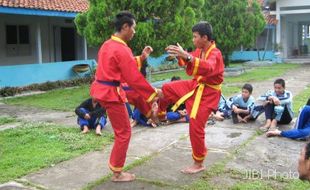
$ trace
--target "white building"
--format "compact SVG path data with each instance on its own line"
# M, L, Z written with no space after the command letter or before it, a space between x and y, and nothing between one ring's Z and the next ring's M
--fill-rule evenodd
M265 2L270 8L270 15L274 15L277 21L276 28L276 43L282 45L283 58L310 58L310 0L270 0Z

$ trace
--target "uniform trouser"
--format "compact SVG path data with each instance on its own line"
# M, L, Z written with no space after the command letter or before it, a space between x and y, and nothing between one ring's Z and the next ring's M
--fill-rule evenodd
M131 128L130 126L128 113L126 107L124 103L116 102L99 102L101 106L105 107L112 126L114 133L115 138L113 147L110 156L109 165L110 169L114 172L121 172L125 162L126 158L127 151L131 136Z
M148 118L151 116L151 111L152 107L151 104L146 102L143 97L141 97L138 93L131 89L132 90L126 90L126 96L128 100L128 102L136 107L142 114Z
M192 155L193 159L197 162L202 162L207 154L207 149L205 143L205 125L212 110L212 109L207 107L208 103L206 100L205 91L203 93L197 114L195 119L190 118L189 123L189 132L192 149ZM180 81L176 82L168 83L163 85L162 90L164 95L164 99L161 99L159 103L159 110L166 110L167 107L177 101L183 96L195 88L195 84L191 81ZM196 93L185 101L185 105L188 113L190 116L191 111L194 101Z
M269 119L277 119L278 123L281 124L287 124L291 122L292 120L292 118L290 114L289 113L287 106L284 107L283 111L280 112L282 113L277 112L275 109L280 106L276 106L273 104L268 103L265 107L265 114L266 120ZM278 114L281 114L281 117L278 117Z
M84 126L86 126L91 129L95 129L98 125L100 125L102 130L105 126L107 122L105 117L103 116L101 117L92 117L92 118L88 120L84 118L80 117L78 117L77 122L80 126L81 130L85 129L84 128ZM88 110L84 108L80 108L81 111L86 114L86 113L90 113L89 112Z
M176 111L177 112L167 112L166 117L168 121L177 121L181 119L182 118L181 114ZM187 115L185 116L186 122L189 122L189 116Z

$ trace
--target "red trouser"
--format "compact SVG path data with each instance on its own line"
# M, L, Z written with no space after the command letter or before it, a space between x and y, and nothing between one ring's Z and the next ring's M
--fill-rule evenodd
M110 169L114 172L121 172L125 162L126 158L127 151L131 136L131 129L129 121L129 116L126 107L124 103L116 102L100 102L100 105L103 106L106 110L112 126L114 133L115 138L113 147L111 152L109 164Z
M189 132L192 149L192 155L193 159L197 162L202 162L207 154L207 149L205 145L205 125L212 110L212 109L207 107L208 103L206 100L205 88L204 90L198 110L196 117L196 119L190 118L189 125ZM183 96L194 89L198 83L192 80L187 80L185 81L179 81L168 83L163 85L162 90L164 95L164 99L161 99L159 103L159 110L165 110L167 106L172 104L179 100ZM185 101L185 105L188 113L190 116L191 111L194 101L196 93L189 98Z
M151 104L146 102L143 98L143 97L138 94L138 93L131 89L132 90L126 90L126 96L128 100L129 104L131 104L135 106L142 114L148 118L151 116L151 111L152 107Z

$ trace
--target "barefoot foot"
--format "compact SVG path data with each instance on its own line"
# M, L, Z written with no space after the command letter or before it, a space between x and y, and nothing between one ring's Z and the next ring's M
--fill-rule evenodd
M83 134L85 134L89 132L89 128L86 126L84 126L82 133Z
M135 178L135 174L134 174L123 172L119 173L114 173L114 174L111 179L111 181L116 182L127 182L134 181L136 177Z
M187 174L193 174L198 173L205 170L205 166L204 166L200 164L199 165L195 164L193 165L181 170L182 173Z
M99 124L96 128L96 135L101 136L102 135L101 130L101 126Z

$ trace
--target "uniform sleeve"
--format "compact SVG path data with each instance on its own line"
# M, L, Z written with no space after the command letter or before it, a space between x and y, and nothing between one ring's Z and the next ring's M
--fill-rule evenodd
M251 96L248 101L247 104L247 108L250 112L254 109L255 105L255 99Z
M221 51L212 50L210 53L210 54L207 59L208 60L199 59L198 56L195 56L193 61L187 63L186 71L188 75L193 76L199 75L206 76L218 75L218 74L222 73L222 69L219 69L224 65L221 53L219 52Z
M286 90L285 95L283 98L279 98L279 99L281 103L281 105L286 105L291 103L292 101L292 93L288 91L287 92Z
M84 118L85 114L82 110L81 112L81 108L86 108L87 107L89 103L89 99L88 99L83 102L77 107L76 106L75 112L78 116Z
M272 97L272 91L270 90L268 91L264 94L259 97L258 100L263 101L269 100L268 99L271 95Z
M90 112L90 116L93 117L97 118L102 117L104 117L102 116L106 117L106 112L104 108L99 105L100 106L97 105L95 109L93 110L95 111Z
M238 106L239 104L239 98L241 97L237 96L233 96L235 97L231 97L230 100L231 104L230 102L230 107L231 109L233 105Z
M156 96L157 94L154 88L150 85L139 71L136 66L136 61L131 52L127 51L118 52L120 53L117 55L116 59L118 59L119 67L123 79L127 82L129 86L142 96L147 102L151 102Z

